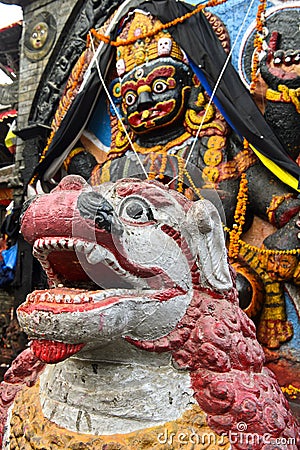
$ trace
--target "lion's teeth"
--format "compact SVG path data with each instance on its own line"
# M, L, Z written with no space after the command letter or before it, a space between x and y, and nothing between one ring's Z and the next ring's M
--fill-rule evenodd
M69 239L67 245L69 249L73 249L74 247L74 240L73 239Z
M84 250L85 246L85 245L83 241L78 241L75 246L77 252L78 251L80 252Z
M74 303L78 303L77 304L82 302L82 301L79 295L76 295L74 298Z
M59 295L55 295L55 299L56 303L61 303L63 299L63 296L58 294Z
M86 255L87 254L92 251L94 247L94 243L88 242L90 243L85 243L84 247L84 251Z
M64 297L64 301L67 303L72 303L72 299L70 295L65 295Z
M102 262L107 256L107 252L104 248L97 246L95 246L91 252L87 254L86 255L87 261L91 264L93 265Z

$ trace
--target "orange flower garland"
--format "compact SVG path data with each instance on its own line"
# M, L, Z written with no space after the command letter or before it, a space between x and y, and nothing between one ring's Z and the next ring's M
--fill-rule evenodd
M235 212L234 217L234 224L232 229L229 233L230 238L228 255L230 259L234 260L238 257L240 248L240 237L242 233L243 226L245 222L245 217L248 198L247 191L248 193L248 182L246 177L246 173L242 173L241 177L238 196L237 197L237 203Z
M290 384L286 387L281 387L282 392L288 395L290 398L295 399L300 396L300 389L296 387L291 384Z
M259 54L261 53L263 46L263 36L264 18L267 2L267 0L260 0L260 2L257 13L256 20L256 30L257 30L254 41L254 48L255 48L252 66L251 73L251 78L250 93L254 93L258 80L258 74Z
M196 7L193 11L164 24L158 26L150 32L137 36L127 40L111 41L109 37L103 34L99 33L94 29L90 30L91 34L99 40L116 47L121 46L129 45L134 43L138 40L152 37L159 32L169 28L183 22L191 17L196 14L200 12L205 8L212 7L225 3L228 0L210 0L205 4L201 4ZM88 43L90 38L88 37Z

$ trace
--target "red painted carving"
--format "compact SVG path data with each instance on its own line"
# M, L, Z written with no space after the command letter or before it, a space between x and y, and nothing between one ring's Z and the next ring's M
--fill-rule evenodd
M241 423L245 424L247 432L260 437L249 446L246 440L234 443L233 448L238 450L275 449L274 445L263 443L264 436L271 438L294 438L300 442L300 429L272 372L264 367L264 353L256 338L255 325L238 306L238 296L235 287L221 292L207 288L201 279L202 273L194 257L195 251L181 231L167 223L159 223L160 230L178 245L187 262L191 277L191 285L184 290L178 286L165 274L154 288L157 292L149 294L152 301L165 302L177 295L184 295L188 291L192 292L191 299L182 317L170 333L154 340L140 340L127 336L126 341L144 351L161 353L171 352L176 367L189 371L194 395L201 408L207 413L208 422L212 429L220 434L239 429ZM74 178L64 182L50 194L30 205L23 221L23 232L29 241L50 239L44 247L57 253L67 247L70 254L70 242L77 238L72 232L72 220L77 222L77 231L85 237L91 228L96 242L116 256L121 267L129 273L147 279L151 270L126 259L118 247L110 237L110 231L92 224L91 219L75 214L82 185ZM84 311L99 307L99 315L102 307L127 300L126 294L122 293L109 296L99 303L93 303L93 291L69 290L65 288L56 288L48 292L49 296L62 295L60 303L44 299L45 291L33 293L19 311L27 315L39 310L56 314L60 311ZM28 349L17 359L7 375L1 389L1 417L3 421L17 391L24 386L34 383L43 365ZM149 202L160 195L177 199L179 194L171 192L161 185L149 182L135 182L131 189L129 183L119 181L114 192L121 197L133 195L147 198ZM90 296L77 303L63 298L68 292L74 295ZM210 229L203 214L199 220L202 233L209 233ZM190 213L195 204L185 199L181 211ZM40 340L40 344L33 344L36 356L46 342ZM52 211L53 220L45 222L45 211ZM148 225L136 223L140 231ZM159 204L163 211L166 204L160 200ZM33 216L38 226L32 224ZM294 450L298 444L289 446ZM67 274L68 266L62 274ZM148 295L146 289L142 295ZM191 224L191 217L186 223ZM57 242L61 243L58 251ZM155 187L158 195L154 195ZM58 264L57 269L63 270ZM198 216L192 216L196 221Z
M2 448L2 442L7 413L9 408L12 404L17 393L25 387L34 385L40 373L43 369L45 365L36 357L30 349L26 349L15 359L10 368L6 373L4 377L4 381L0 384L0 448Z

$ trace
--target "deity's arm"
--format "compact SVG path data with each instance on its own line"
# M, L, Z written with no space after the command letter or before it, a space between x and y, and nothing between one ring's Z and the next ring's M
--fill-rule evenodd
M300 210L300 198L297 197L297 192L292 189L283 183L277 178L266 168L259 162L248 168L247 174L249 193L249 201L255 214L266 220L272 224L277 228L280 228L290 221Z

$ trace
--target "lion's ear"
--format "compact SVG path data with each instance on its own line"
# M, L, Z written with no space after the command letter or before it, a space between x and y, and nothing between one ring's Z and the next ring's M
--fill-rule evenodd
M199 200L192 205L187 215L187 220L193 231L193 240L197 253L197 263L201 273L201 283L219 291L229 290L233 286L229 268L226 249L223 229L219 213L212 203L207 200Z

